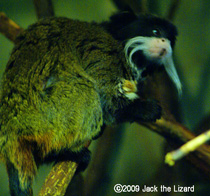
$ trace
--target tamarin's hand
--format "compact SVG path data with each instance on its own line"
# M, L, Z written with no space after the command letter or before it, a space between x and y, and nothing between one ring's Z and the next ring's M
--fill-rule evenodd
M125 16L130 20L121 19L126 15L115 15L110 22L101 24L82 22L65 18L53 18L42 20L31 26L18 37L5 71L3 78L0 108L0 154L7 166L11 195L32 195L32 183L38 167L45 162L72 160L79 163L80 169L84 169L88 164L90 156L89 150L83 147L86 142L95 138L100 134L102 125L111 124L128 121L132 122L136 120L147 121L154 121L161 117L161 109L157 101L141 99L143 81L159 67L164 67L181 94L181 85L172 60L172 51L177 33L176 28L166 20L149 15L143 15L138 18Z

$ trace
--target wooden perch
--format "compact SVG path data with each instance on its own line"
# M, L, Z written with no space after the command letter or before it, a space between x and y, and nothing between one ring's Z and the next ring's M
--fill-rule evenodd
M45 181L45 182L40 191L38 195L39 196L62 196L65 194L67 187L75 173L77 166L77 165L75 162L67 161L64 162L60 162L58 163L53 167Z
M0 32L10 40L10 41L15 42L15 39L23 29L19 26L13 21L6 16L3 12L0 12Z

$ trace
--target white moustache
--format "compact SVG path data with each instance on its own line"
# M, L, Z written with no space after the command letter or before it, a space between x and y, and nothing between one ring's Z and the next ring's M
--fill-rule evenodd
M131 67L133 69L137 71L138 79L141 77L142 70L137 69L138 66L133 62L132 58L134 53L138 51L142 51L146 58L151 61L154 61L159 64L163 64L167 73L172 81L175 85L177 89L179 96L181 96L182 92L182 85L179 78L176 70L174 64L172 56L172 49L169 40L164 38L148 37L139 36L133 38L129 40L128 41L125 46L125 54L127 61Z

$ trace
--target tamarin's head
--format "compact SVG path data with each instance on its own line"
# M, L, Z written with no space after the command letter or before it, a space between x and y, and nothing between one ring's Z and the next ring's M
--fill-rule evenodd
M123 42L125 46L125 54L128 62L136 74L137 79L143 79L147 75L152 72L157 68L163 66L171 79L174 83L180 95L182 91L182 86L175 68L172 56L172 52L175 44L177 34L177 30L175 26L170 22L162 18L149 14L147 14L136 16L134 14L125 12L120 14L114 15L111 18L109 23L105 24L108 31L112 34L114 38Z

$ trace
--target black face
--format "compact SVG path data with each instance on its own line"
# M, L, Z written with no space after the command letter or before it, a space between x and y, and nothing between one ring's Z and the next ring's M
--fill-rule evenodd
M148 75L152 74L154 71L159 70L164 68L168 75L171 79L175 85L180 95L182 91L182 86L175 68L172 56L173 48L175 44L177 33L177 29L173 24L166 20L155 16L150 14L142 15L137 17L131 13L125 12L120 14L114 15L110 18L110 22L104 23L102 25L114 38L122 42L125 46L124 50L127 61L133 72L137 81L141 80Z
M166 38L169 40L170 40L172 48L174 46L177 34L177 30L175 26L173 24L166 20L152 15L142 15L138 17L138 19L127 26L123 29L122 29L121 33L122 39L127 39L138 36L153 37L161 37Z
M177 30L175 26L170 22L162 18L151 15L152 14L141 15L137 17L131 13L120 13L122 14L113 15L110 22L106 24L106 29L108 29L115 38L122 41L138 36L153 37L161 37L169 39L171 43L171 47L173 48L175 43L177 34Z

